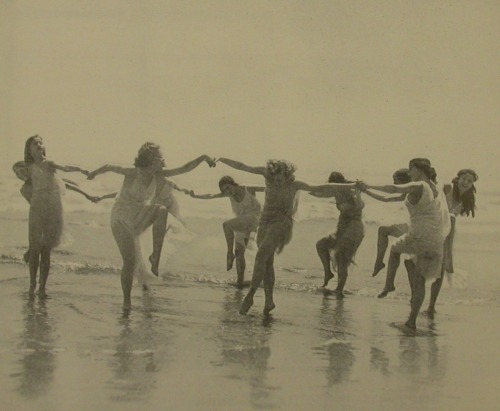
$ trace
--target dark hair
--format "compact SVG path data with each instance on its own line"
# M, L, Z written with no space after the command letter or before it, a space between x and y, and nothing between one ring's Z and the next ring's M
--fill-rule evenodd
M340 184L347 183L351 183L351 181L347 180L342 173L337 171L332 171L334 172L331 172L328 179L328 183L342 183Z
M283 160L268 160L266 164L266 178L271 178L278 174L283 174L287 180L293 181L295 179L294 174L296 167L291 163L287 161Z
M222 193L223 186L226 185L238 186L238 185L231 176L223 176L219 181L219 188Z
M393 180L395 184L405 184L410 183L411 179L409 175L409 169L405 168L401 168L403 169L399 169L393 173Z
M413 158L409 163L409 169L411 169L411 167L415 167L424 173L428 179L435 183L437 183L437 173L435 169L431 166L431 161L425 158Z
M476 189L474 185L469 189L462 194L461 195L458 186L458 181L461 176L465 174L470 174L474 177L474 181L478 181L478 175L473 170L469 169L463 169L458 172L456 177L452 181L453 187L453 191L452 195L454 200L462 204L462 206L460 214L469 216L471 214L474 219L475 215L475 197Z
M35 135L28 138L25 143L24 156L24 161L27 163L34 163L35 160L31 154L31 151L30 146L32 142L35 138L42 138L38 135ZM43 154L46 155L45 148L43 150Z
M142 168L148 167L152 162L155 156L159 154L161 155L160 146L151 142L147 142L141 146L135 159L134 164L135 167Z

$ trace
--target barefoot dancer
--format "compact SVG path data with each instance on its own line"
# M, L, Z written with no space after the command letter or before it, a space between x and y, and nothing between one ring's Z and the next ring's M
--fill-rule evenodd
M172 176L191 170L205 160L209 165L213 164L209 156L201 156L180 168L168 170L163 169L164 161L158 145L148 142L141 147L135 160L134 167L124 167L113 165L106 165L90 173L89 179L106 172L113 172L124 175L124 179L121 191L117 197L111 213L111 228L123 260L123 264L121 276L121 281L124 298L124 305L128 306L131 302L131 293L134 271L142 277L143 287L147 287L139 241L139 235L149 226L159 220L158 226L165 227L167 212L166 207L156 204L151 204L157 185L156 176ZM152 271L156 276L165 232L157 233L153 246Z
M478 181L478 176L474 170L470 169L463 169L458 172L456 177L452 180L452 184L446 184L443 189L446 197L448 207L450 214L451 230L444 243L444 255L442 272L441 277L434 282L431 287L431 294L428 308L425 313L431 318L435 313L435 305L442 285L443 277L445 272L454 273L453 260L453 244L455 233L456 219L459 215L468 217L471 214L473 219L475 215L475 194L476 190L474 183Z
M377 255L372 276L376 276L385 266L384 262L383 262L389 241L388 236L400 237L408 231L408 224L402 223L404 224L396 224L388 226L380 226L378 230L377 251ZM364 192L371 197L383 202L400 202L405 200L407 194L401 194L397 196L386 197L368 190ZM393 175L393 180L395 185L406 184L410 182L409 170L405 168L396 171Z
M26 188L25 193L30 199L29 222L29 257L30 283L29 294L33 296L36 286L36 277L40 267L40 277L39 292L40 296L46 296L46 284L50 269L51 250L59 244L63 226L63 212L61 196L64 185L56 174L56 170L68 172L81 172L88 176L87 171L75 166L64 166L46 160L46 153L42 138L36 135L27 139L25 146L25 161L28 165L28 186L32 187L31 195Z
M212 199L229 197L233 211L236 216L236 218L223 222L223 228L227 244L227 271L231 270L234 260L236 260L237 282L237 287L243 287L244 283L244 275L246 264L244 253L252 232L256 232L261 212L261 205L255 196L256 192L263 192L266 188L251 186L242 186L236 183L232 177L228 176L223 176L219 182L219 187L222 193L216 194L197 195L192 192L191 197L199 199Z
M218 161L239 170L264 176L266 184L265 199L257 234L257 243L258 247L250 289L244 300L240 309L240 314L246 314L253 304L253 297L262 280L264 283L265 299L264 314L267 315L275 306L273 299L273 291L275 279L274 264L274 255L279 254L292 238L293 218L297 206L296 195L299 190L322 192L325 196L347 185L329 184L318 186L313 186L294 179L295 166L286 161L268 160L266 167L251 167L240 162L221 157ZM354 187L354 183L349 186Z
M331 268L331 262L337 268L339 276L337 287L335 291L338 297L343 297L343 290L345 286L348 275L348 267L352 263L356 252L364 237L364 226L362 220L362 210L364 207L364 203L360 197L359 191L347 188L343 188L334 193L337 208L340 212L336 233L323 238L316 243L316 247L318 255L323 265L324 271L324 280L323 287L326 287L330 279L334 277ZM329 177L328 182L344 184L349 183L340 172L332 172ZM319 197L325 197L313 191L309 194ZM334 250L334 256L333 261L330 255L330 250Z
M405 326L411 330L415 330L418 313L425 297L425 282L429 279L435 279L440 278L443 254L443 245L450 228L449 215L444 196L431 180L435 177L435 172L428 159L412 159L409 165L411 183L402 185L371 186L363 183L358 183L361 190L372 189L392 194L396 193L407 194L405 202L410 215L409 231L392 246L388 269L388 283L385 288L386 292L394 291L393 281L402 253L410 254L415 257L406 263L411 290L411 311Z

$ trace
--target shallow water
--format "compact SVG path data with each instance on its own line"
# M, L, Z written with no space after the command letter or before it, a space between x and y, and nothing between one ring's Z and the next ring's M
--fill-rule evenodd
M29 300L25 294L26 279L19 266L3 265L0 273L2 318L0 391L4 409L45 409L49 410L82 409L201 409L323 409L334 404L347 409L470 409L480 404L488 410L499 404L496 385L500 363L496 351L497 329L479 324L494 324L500 313L499 307L445 306L434 321L424 318L418 321L422 331L417 337L409 336L390 326L390 321L403 320L408 310L406 302L351 295L341 301L320 292L306 293L278 289L276 293L277 311L268 318L262 316L263 296L259 291L248 316L240 316L237 311L245 292L226 284L211 284L172 279L156 284L150 292L135 292L131 311L123 311L116 277L103 274L87 274L84 282L75 272L51 278L51 293L47 300ZM478 375L484 383L477 385Z
M403 269L396 279L397 290L381 301L375 297L382 288L385 272L371 278L377 224L397 219L399 211L387 216L376 209L367 217L366 234L350 270L346 299L340 300L322 290L322 272L313 244L336 225L333 206L306 201L302 220L295 223L293 240L275 260L277 279L275 297L277 307L269 319L262 316L263 294L260 289L247 316L237 314L245 292L234 288L235 271L225 272L225 252L221 224L225 215L230 216L229 204L222 203L211 208L188 209L188 229L183 229L171 219L160 267L161 275L146 294L134 286L131 311L123 311L119 276L120 259L109 228L109 203L96 210L73 203L67 208L65 243L53 253L47 300L27 299L28 269L21 259L27 244L27 208L12 191L12 198L0 207L0 222L4 230L0 239L0 363L0 410L127 410L264 409L319 410L337 406L348 410L383 409L390 410L497 409L500 402L496 387L500 384L498 351L500 298L498 214L493 211L494 194L481 210L481 218L459 220L455 251L456 273L445 280L434 321L422 316L418 320L419 334L411 337L390 324L404 321L408 313L408 283ZM255 249L247 251L247 279L250 275ZM144 251L147 256L150 235L146 233ZM196 212L203 209L207 216Z

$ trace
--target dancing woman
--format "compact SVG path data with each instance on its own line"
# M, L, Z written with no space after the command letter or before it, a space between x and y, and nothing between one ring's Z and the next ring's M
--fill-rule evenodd
M231 176L225 176L220 179L219 183L220 193L216 194L211 194L197 195L191 192L191 197L199 199L206 199L229 198L232 209L236 217L223 222L223 228L227 246L227 250L226 267L228 271L232 268L234 260L236 261L237 281L237 287L244 287L244 274L246 266L245 255L245 251L248 244L251 233L257 231L258 224L261 212L261 205L255 196L257 192L263 192L266 188L253 186L245 186L239 185Z
M144 265L140 248L139 236L148 227L153 224L161 229L162 233L154 233L153 253L150 258L153 274L158 275L158 264L164 239L167 211L165 206L151 203L157 188L157 178L172 176L190 171L204 161L213 166L213 161L207 156L203 155L179 168L173 169L163 169L165 163L158 144L147 142L139 150L133 167L123 167L115 165L105 165L89 174L89 179L107 172L113 172L124 176L123 185L116 199L111 212L111 226L112 232L122 257L123 263L121 275L121 281L124 299L124 305L129 306L131 302L131 292L134 274L136 272L144 288L148 288Z
M371 189L391 194L406 194L405 203L410 215L409 231L400 238L392 247L389 259L386 285L384 291L389 292L394 291L394 279L402 253L411 254L414 258L406 263L411 290L411 311L408 319L405 324L408 329L415 330L417 317L425 296L425 280L434 280L440 277L443 257L443 247L444 241L450 230L450 219L447 205L442 191L438 189L433 181L436 175L429 160L418 158L410 161L409 166L409 173L412 183L397 185L374 186L358 183L359 188L363 191Z
M364 225L362 219L362 211L364 207L364 203L361 198L359 190L353 190L347 187L334 193L337 208L340 212L336 232L321 239L316 244L317 252L324 269L324 280L323 287L326 287L330 279L334 277L331 267L332 263L336 270L338 270L338 282L335 292L338 297L343 297L343 292L348 276L348 268L353 261L356 252L364 237ZM350 182L346 180L342 173L338 172L332 172L329 177L328 182L345 184ZM313 191L309 194L319 197L325 197L319 193ZM333 249L334 255L332 259L330 253Z
M59 244L63 227L63 209L61 197L64 187L63 181L57 176L56 171L73 172L80 172L88 176L88 172L76 166L60 165L46 159L46 151L41 137L36 135L27 139L25 145L24 160L28 167L27 187L30 187L30 192L24 192L30 203L29 216L29 255L30 283L29 292L30 296L34 294L38 269L40 269L39 295L43 297L46 293L46 284L50 270L51 250Z
M274 254L279 254L291 240L293 227L293 217L297 207L296 195L299 190L314 191L324 196L333 195L336 191L349 187L354 188L355 184L328 184L316 186L295 180L294 174L296 169L294 165L286 161L278 160L268 160L266 166L256 167L249 166L237 161L219 157L218 161L238 170L261 175L266 179L265 199L257 233L257 240L258 250L256 255L253 274L250 288L240 308L240 314L246 314L253 304L253 297L262 280L264 284L265 297L264 314L268 315L275 307L273 299L273 292L275 280L274 263Z

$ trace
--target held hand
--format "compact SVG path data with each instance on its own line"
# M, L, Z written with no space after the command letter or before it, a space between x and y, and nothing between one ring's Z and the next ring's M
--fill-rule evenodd
M98 203L102 198L97 196L88 196L87 199L92 202L94 203Z
M215 158L212 158L208 156L206 156L205 160L211 169L212 168L216 166L216 162L217 162Z
M357 180L356 183L356 189L361 191L363 192L368 188L367 184L360 180Z
M94 179L96 175L95 172L88 172L87 174L87 178L88 180L92 180Z
M89 177L90 172L89 171L84 169L80 169L80 172L86 176Z

